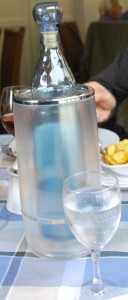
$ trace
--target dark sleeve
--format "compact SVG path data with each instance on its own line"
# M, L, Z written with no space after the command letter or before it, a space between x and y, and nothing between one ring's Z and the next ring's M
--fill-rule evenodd
M128 48L125 48L115 59L112 64L111 64L103 71L97 75L89 79L89 81L91 80L96 81L103 85L104 86L114 95L117 100L118 104L119 103L125 99L128 95Z

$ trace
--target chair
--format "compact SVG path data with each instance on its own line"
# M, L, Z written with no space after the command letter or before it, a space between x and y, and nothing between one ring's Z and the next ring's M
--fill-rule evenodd
M64 55L69 66L76 80L76 82L80 83L84 82L84 75L81 68L81 62L84 49L84 46L81 40L81 39L76 22L72 21L70 22L63 22L59 25L59 29L60 37L64 53Z
M100 22L92 22L89 27L86 36L85 40L84 53L84 67L86 75L86 80L102 71L103 70L113 61L116 56L123 48L128 47L128 21L110 21L104 22L106 21Z
M26 28L22 27L21 28L17 30L11 29L4 29L4 35L2 51L1 56L1 84L0 82L1 89L1 91L3 87L11 85L19 85L20 83L20 67L22 50L24 34L25 33L25 29Z

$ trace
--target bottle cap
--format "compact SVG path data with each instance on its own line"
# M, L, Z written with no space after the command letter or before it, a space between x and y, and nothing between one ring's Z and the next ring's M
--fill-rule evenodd
M57 24L59 24L61 22L63 13L62 14L62 9L57 2L40 2L35 5L33 9L33 16L36 23L40 25L40 30L41 32L50 31L56 31L57 29Z

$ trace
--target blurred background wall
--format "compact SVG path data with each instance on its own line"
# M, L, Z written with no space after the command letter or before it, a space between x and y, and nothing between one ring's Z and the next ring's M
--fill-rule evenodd
M0 0L0 29L7 28L11 28L16 27L25 26L25 34L22 54L20 84L30 84L34 68L39 52L40 47L39 42L39 28L35 23L32 16L32 7L39 1L31 0ZM68 21L75 20L78 26L83 43L84 42L87 30L90 23L98 19L97 10L97 0L57 0L61 5L63 9L63 21ZM128 0L119 0L124 10L128 9ZM0 46L0 52L2 45L2 35L1 33Z

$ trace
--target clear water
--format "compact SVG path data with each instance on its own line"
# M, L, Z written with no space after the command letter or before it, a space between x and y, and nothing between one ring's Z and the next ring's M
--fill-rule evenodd
M120 219L121 209L120 199L118 195L113 191L105 197L104 201L97 202L95 197L93 194L91 198L88 195L88 199L84 199L84 195L80 195L69 194L65 201L65 211L71 230L81 243L82 243L89 249L94 249L101 248L111 239L115 232L119 224Z

